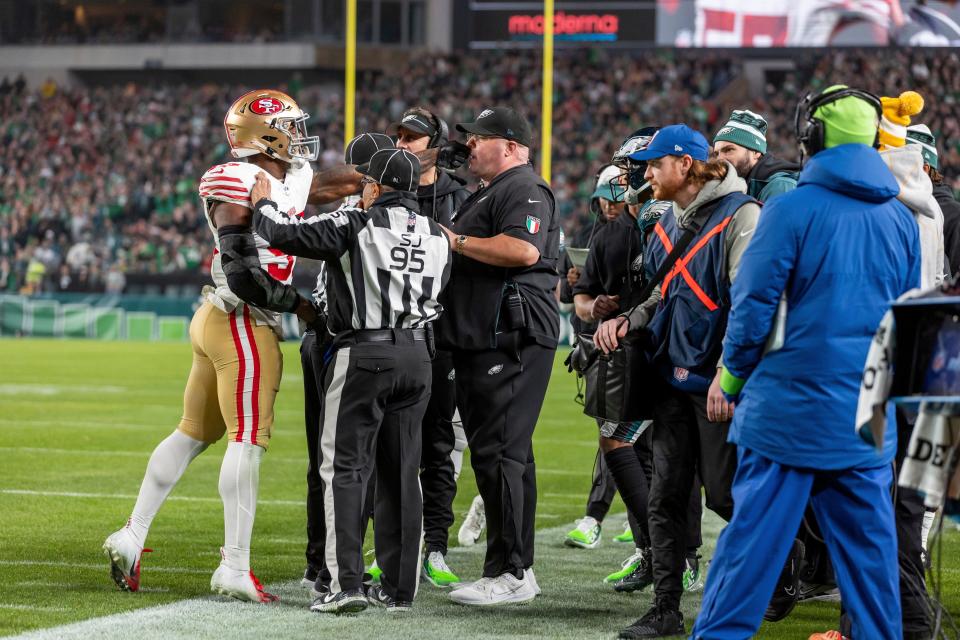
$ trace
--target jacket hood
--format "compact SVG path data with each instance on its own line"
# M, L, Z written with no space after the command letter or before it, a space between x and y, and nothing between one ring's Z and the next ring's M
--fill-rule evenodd
M898 199L916 214L936 219L936 211L939 207L933 193L933 184L923 169L924 162L920 145L906 145L902 147L893 147L880 152L881 158L891 171L900 187Z
M764 154L746 177L747 180L768 181L774 174L784 172L790 172L797 173L801 170L801 166L797 163L789 160L782 159L771 154Z
M466 181L458 176L450 174L442 170L438 170L438 178L435 183L430 185L422 186L418 187L418 196L433 195L434 184L436 185L436 196L439 198L456 192L466 186Z
M737 175L736 169L729 162L725 162L728 171L722 180L712 180L705 183L696 197L685 209L673 201L674 210L678 223L682 228L694 216L701 206L734 192L747 193L747 183Z
M896 197L900 190L896 180L876 150L864 144L851 143L837 146L820 152L811 157L804 167L799 177L798 186L813 184L856 199L871 202L885 202Z

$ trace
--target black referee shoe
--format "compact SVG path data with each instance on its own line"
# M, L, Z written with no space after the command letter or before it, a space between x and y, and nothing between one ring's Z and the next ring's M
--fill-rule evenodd
M366 609L368 605L368 600L364 593L362 588L358 588L334 593L329 592L321 593L314 599L310 609L315 612L320 612L341 614L346 613L357 613Z
M686 635L682 614L679 610L666 607L657 603L641 618L619 633L618 638L623 639L662 638Z
M795 606L799 598L800 575L801 566L803 563L805 548L801 540L795 540L791 549L763 618L767 621L774 622L781 620L788 616Z

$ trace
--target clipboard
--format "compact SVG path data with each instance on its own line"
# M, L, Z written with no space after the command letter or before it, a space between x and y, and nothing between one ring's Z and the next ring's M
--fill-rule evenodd
M581 248L567 247L566 250L571 261L574 266L580 269L584 267L589 252L589 248Z

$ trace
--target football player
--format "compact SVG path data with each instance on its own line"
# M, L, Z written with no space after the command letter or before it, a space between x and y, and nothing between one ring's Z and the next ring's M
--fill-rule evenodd
M179 426L152 452L133 512L124 527L110 535L102 546L110 559L113 579L122 590L139 590L141 557L152 520L191 461L225 434L229 435L218 483L224 507L225 535L220 564L211 578L211 590L245 601L270 602L277 598L265 592L250 568L250 543L256 507L260 460L269 442L274 416L274 400L280 384L282 361L279 345L282 312L295 312L308 323L315 318L314 307L290 285L295 259L271 247L250 229L252 215L250 196L257 172L266 172L279 208L289 216L301 215L309 198L313 175L309 161L316 159L320 139L308 136L304 124L308 117L291 97L278 91L258 90L242 95L229 109L223 122L233 157L247 162L230 162L214 166L203 175L198 190L215 245L211 270L214 286L203 287L203 302L189 326L194 359L184 394L184 410Z

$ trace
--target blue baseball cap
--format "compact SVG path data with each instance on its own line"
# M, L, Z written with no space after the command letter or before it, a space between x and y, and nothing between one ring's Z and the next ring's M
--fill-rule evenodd
M705 136L684 124L677 124L662 128L653 136L646 148L630 155L629 159L637 161L646 161L661 158L668 155L678 156L689 155L696 160L706 162L709 156L709 146Z

